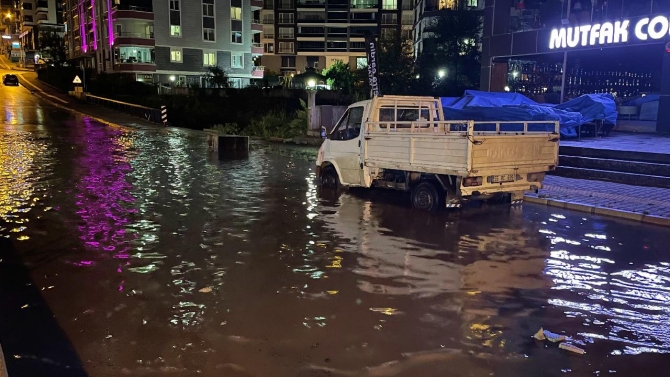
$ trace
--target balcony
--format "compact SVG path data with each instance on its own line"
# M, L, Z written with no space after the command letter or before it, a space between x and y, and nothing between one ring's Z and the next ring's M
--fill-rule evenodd
M40 0L41 1L37 1L35 11L37 13L48 13L49 10L48 1Z
M154 18L153 10L150 8L146 8L133 6L123 5L118 5L113 9L115 19L134 19L153 20Z
M264 66L253 66L251 75L252 75L253 78L262 79L264 76Z
M253 11L255 11L263 9L263 0L250 0L250 4L252 12Z
M251 51L252 55L262 55L264 52L263 44L255 42L253 43L252 44Z
M154 46L155 42L153 33L148 34L144 33L123 32L121 33L115 33L114 44L117 45L129 45L150 46Z
M254 34L263 32L263 25L260 20L252 20L251 29L252 33Z
M298 0L297 3L297 8L324 8L325 6L326 1L324 0Z
M118 72L156 72L156 67L155 63L131 63L124 62L120 63L114 63L114 70Z
M379 4L377 0L351 0L350 5L350 7L352 11L359 10L368 10L377 9Z

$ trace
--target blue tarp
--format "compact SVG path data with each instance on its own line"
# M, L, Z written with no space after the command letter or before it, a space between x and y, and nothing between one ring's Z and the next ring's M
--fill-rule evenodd
M576 98L562 104L556 105L552 108L559 110L582 113L584 124L596 120L600 120L615 125L618 114L614 97L610 94L587 94Z
M480 92L482 91L467 90L461 98L446 97L441 99L446 119L455 120L496 121L559 121L561 135L568 137L577 137L576 127L594 120L601 120L615 124L617 116L616 105L612 96L608 94L601 94L585 95L559 105L540 104L518 93Z

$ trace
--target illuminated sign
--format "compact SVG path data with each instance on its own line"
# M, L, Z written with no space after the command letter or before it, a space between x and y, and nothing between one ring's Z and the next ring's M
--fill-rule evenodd
M613 22L605 22L601 24L585 25L556 29L551 30L549 49L572 48L579 46L588 46L609 45L628 42L629 38L631 22L627 20ZM632 29L636 39L640 41L661 40L670 35L670 22L667 16L660 15L652 18L646 17L637 21Z

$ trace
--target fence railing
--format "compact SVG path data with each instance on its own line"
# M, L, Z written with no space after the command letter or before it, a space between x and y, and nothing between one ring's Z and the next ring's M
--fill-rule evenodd
M99 105L133 116L144 119L146 121L154 123L162 123L161 118L161 110L120 101L97 96L88 94L86 96L87 102Z

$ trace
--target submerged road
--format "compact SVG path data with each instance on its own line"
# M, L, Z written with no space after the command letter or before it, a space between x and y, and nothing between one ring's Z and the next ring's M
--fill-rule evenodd
M413 211L402 194L376 191L355 191L336 196L320 196L311 169L315 150L257 144L247 160L220 162L207 158L204 136L174 129L136 130L107 127L47 106L23 88L0 87L3 115L0 127L0 339L11 376L607 376L662 376L670 353L670 230L527 204L518 210L503 206L477 208L431 216ZM540 327L564 334L588 353L579 356L531 337Z

